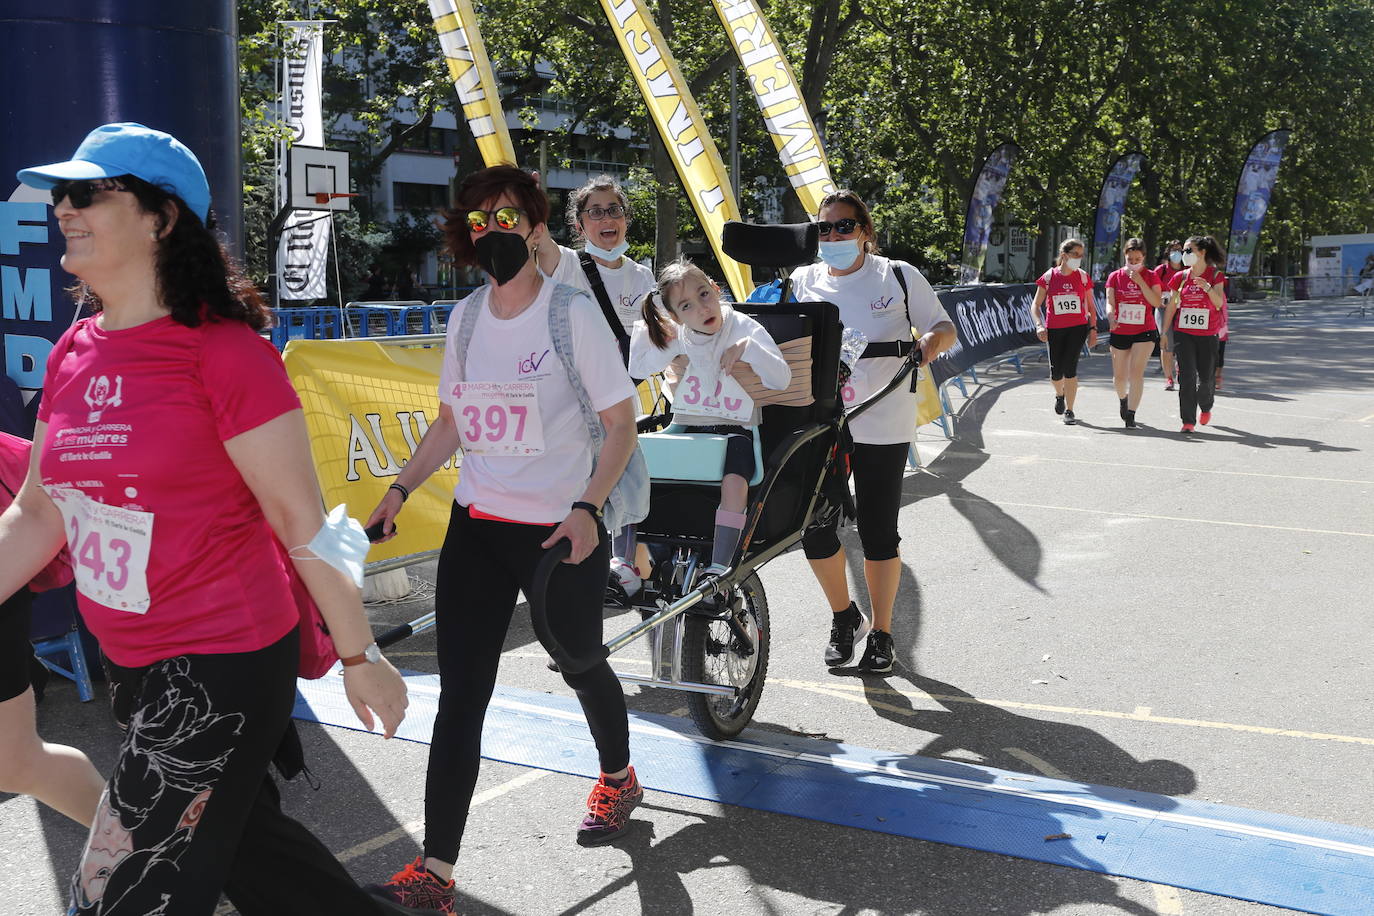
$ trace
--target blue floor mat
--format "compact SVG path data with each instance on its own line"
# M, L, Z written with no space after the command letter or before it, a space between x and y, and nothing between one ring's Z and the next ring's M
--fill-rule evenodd
M640 780L647 789L1184 888L1330 916L1367 916L1374 911L1374 831L1283 815L1060 780L813 739L753 731L746 738L720 743L707 741L681 718L631 711L631 750ZM572 698L498 686L485 722L482 753L491 760L589 777L598 775L598 759L577 702ZM341 678L333 673L317 681L300 681L295 717L356 730L361 728L345 698ZM411 704L397 737L428 744L438 700L438 675L407 675Z

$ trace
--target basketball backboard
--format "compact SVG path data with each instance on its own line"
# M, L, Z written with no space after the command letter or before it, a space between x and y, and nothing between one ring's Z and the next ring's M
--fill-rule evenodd
M349 157L347 152L297 144L293 144L288 153L289 205L292 210L349 211L351 196L349 185Z

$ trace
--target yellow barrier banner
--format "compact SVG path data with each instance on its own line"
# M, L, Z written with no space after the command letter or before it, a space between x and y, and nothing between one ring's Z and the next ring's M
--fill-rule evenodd
M808 214L815 218L824 196L835 190L824 149L790 64L780 51L772 31L755 0L713 0L713 4L745 71L768 130L791 183Z
M471 0L429 0L429 6L447 64L464 113L486 165L516 164L515 152L502 109L496 81L478 26Z
M753 289L745 268L725 255L720 246L724 222L740 219L737 203L716 144L708 134L704 120L659 29L641 0L600 0L653 119L736 299L742 302Z
M291 340L282 353L287 372L301 399L310 437L312 454L327 509L344 502L350 515L364 522L411 456L440 409L437 390L444 349L442 341L431 345L386 344L375 340L356 339L340 341ZM372 546L367 559L372 562L439 549L447 529L458 472L456 458L449 461L410 495L397 522L397 537L384 544Z

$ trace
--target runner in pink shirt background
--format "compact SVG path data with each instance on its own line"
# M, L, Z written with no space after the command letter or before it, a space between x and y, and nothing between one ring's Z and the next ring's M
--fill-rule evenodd
M1185 270L1173 276L1169 284L1176 294L1166 309L1165 322L1173 333L1175 353L1178 364L1178 384L1182 433L1193 433L1197 421L1205 425L1210 422L1214 399L1215 372L1218 350L1218 335L1224 321L1225 297L1225 278L1221 271L1225 255L1211 236L1195 236L1188 239L1183 251Z
M1067 239L1061 244L1057 264L1036 280L1037 289L1031 307L1031 314L1039 339L1047 342L1052 385L1055 393L1055 413L1062 415L1064 424L1074 425L1077 421L1073 410L1078 389L1077 366L1085 341L1090 348L1097 343L1097 316L1092 281L1081 268L1084 246L1079 239Z

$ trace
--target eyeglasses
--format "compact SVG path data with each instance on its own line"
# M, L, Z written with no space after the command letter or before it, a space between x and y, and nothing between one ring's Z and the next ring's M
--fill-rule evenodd
M818 231L821 236L829 235L833 231L841 235L847 235L854 232L858 225L858 220L851 218L845 218L834 222L822 221L817 222Z
M592 207L585 209L581 212L593 220L599 221L605 218L616 219L622 218L626 215L626 211L624 207L619 204L613 204L608 207Z
M68 199L71 206L76 209L85 209L92 204L94 194L99 191L129 191L118 179L106 178L90 180L64 180L56 182L51 189L53 207L60 205L63 199Z
M1182 249L1186 253L1194 253L1194 249L1190 247Z
M517 228L520 224L524 213L517 208L508 206L492 211L476 209L467 212L466 218L472 233L481 233L489 228L490 222L493 218L497 226L503 229L510 230Z

